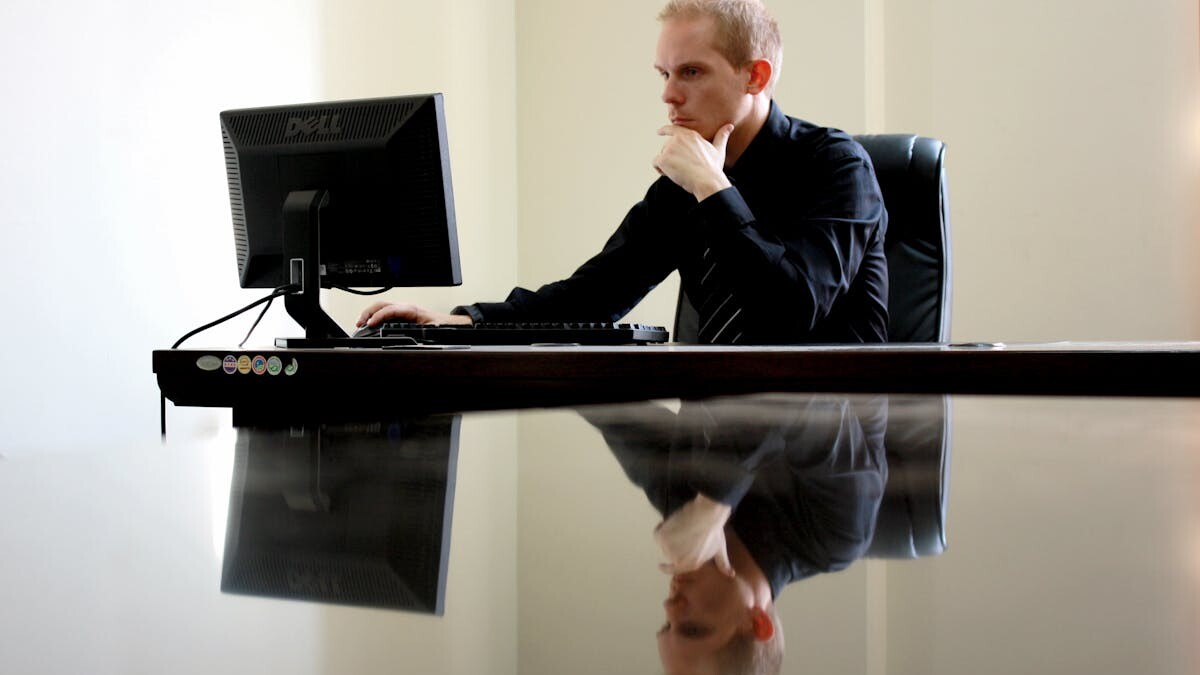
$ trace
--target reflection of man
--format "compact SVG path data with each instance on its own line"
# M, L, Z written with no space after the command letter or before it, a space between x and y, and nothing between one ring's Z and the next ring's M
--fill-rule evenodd
M758 0L671 0L663 11L655 64L664 81L663 97L671 123L658 131L666 139L653 165L663 175L631 211L599 253L568 278L531 291L517 287L503 303L476 303L445 314L406 304L375 303L360 315L359 325L397 319L427 323L539 320L617 321L673 270L680 272L687 316L697 318L685 337L704 343L880 342L886 339L887 268L882 247L887 217L870 161L864 150L845 134L787 117L771 99L781 66L782 46L776 25Z
M883 440L886 424L886 399L815 396L808 398L759 398L683 404L678 415L650 403L633 415L626 406L611 414L602 409L580 411L602 434L628 476L643 489L654 506L666 517L654 534L668 560L662 568L672 574L665 606L666 621L658 636L659 653L667 673L728 672L777 672L782 659L784 636L774 604L787 584L818 573L843 569L862 555L870 544L887 474Z

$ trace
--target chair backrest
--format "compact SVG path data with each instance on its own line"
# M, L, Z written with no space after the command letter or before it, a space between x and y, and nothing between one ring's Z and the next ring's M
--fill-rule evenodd
M950 230L943 143L935 139L907 134L857 135L856 138L871 157L889 216L885 245L889 276L889 342L949 342L951 283Z

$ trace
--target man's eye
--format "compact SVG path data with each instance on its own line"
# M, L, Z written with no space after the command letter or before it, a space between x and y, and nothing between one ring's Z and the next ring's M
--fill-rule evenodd
M688 68L683 70L683 75L687 77L694 77L698 75L700 71L696 68Z

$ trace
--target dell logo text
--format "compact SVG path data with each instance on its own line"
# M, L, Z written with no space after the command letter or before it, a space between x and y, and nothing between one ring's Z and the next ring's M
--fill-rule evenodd
M303 118L289 118L285 138L289 138L297 135L330 134L340 133L342 129L340 125L340 115L329 115L314 116Z

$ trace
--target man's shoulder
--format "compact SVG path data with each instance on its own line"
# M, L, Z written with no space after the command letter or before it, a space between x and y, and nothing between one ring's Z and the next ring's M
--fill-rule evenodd
M787 125L784 135L787 143L794 145L812 157L831 161L851 157L870 160L865 150L849 133L837 128L823 126L801 119L784 115Z

